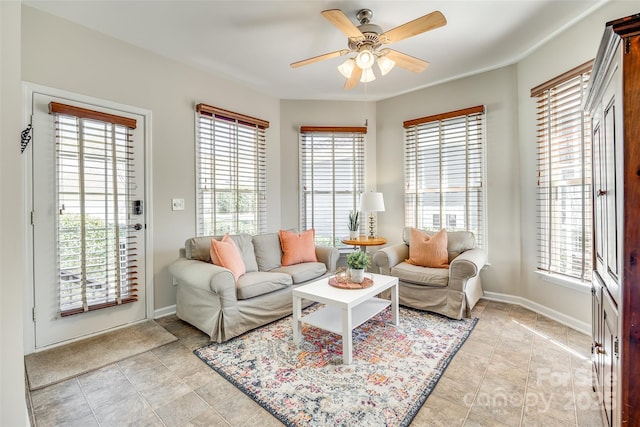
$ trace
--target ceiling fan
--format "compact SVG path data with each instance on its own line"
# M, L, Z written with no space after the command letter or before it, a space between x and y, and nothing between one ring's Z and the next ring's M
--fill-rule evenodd
M425 61L389 48L379 49L383 45L390 44L446 25L447 21L441 12L435 11L385 32L378 25L370 23L373 13L368 9L361 9L356 16L361 25L357 26L339 9L331 9L320 12L324 17L348 37L348 48L328 53L292 63L291 67L296 68L324 60L346 55L350 53L357 53L355 57L348 59L337 68L347 78L344 88L349 89L356 87L359 81L368 82L375 80L372 65L377 62L381 75L386 75L395 65L417 73L422 72L428 67L429 63Z

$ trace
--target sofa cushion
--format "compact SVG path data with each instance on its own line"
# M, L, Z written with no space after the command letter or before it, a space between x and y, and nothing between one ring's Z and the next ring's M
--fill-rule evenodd
M252 236L249 234L243 233L236 235L230 235L231 239L235 242L239 250L246 268L246 272L251 272L258 271L258 267L255 255Z
M475 237L473 233L469 231L448 231L447 234L448 243L447 244L448 258L449 264L461 253L467 250L475 248ZM403 240L407 246L410 244L410 237L411 227L405 227L403 230ZM434 231L421 230L430 235L435 235Z
M202 236L198 237L194 237L189 239L185 242L185 254L187 259L196 260L206 262L211 262L210 251L211 240L213 236Z
M291 276L294 284L302 283L319 277L326 273L327 269L325 264L320 262L307 262L288 266L283 266L270 271L273 272L278 272L287 274Z
M391 276L397 277L401 281L420 285L431 286L445 287L448 285L449 273L449 269L424 267L410 264L406 262L401 262L391 269Z
M197 260L205 262L212 262L210 254L211 239L221 240L222 236L201 236L188 239L185 243L185 254L187 259ZM247 272L258 271L258 266L256 261L256 257L254 253L253 242L251 235L247 234L229 235L238 248L242 257Z
M266 234L253 235L253 243L258 269L260 271L269 271L281 266L282 252L278 233L266 233Z
M318 262L315 250L315 229L310 229L300 233L284 230L279 230L279 236L283 254L282 259L282 265L285 266L308 262Z
M448 232L448 244L449 262L450 262L459 255L463 252L475 248L476 245L474 233L467 231Z
M405 260L411 264L425 267L440 268L448 268L447 235L446 230L442 229L432 236L421 230L412 228L410 234L409 260Z
M228 269L232 272L236 281L237 281L239 277L246 273L246 269L239 250L234 241L230 238L228 234L225 234L221 240L219 241L214 238L211 239L210 256L213 263Z
M240 277L236 283L237 300L243 300L248 299L288 287L293 284L291 276L283 273L269 272L251 272Z

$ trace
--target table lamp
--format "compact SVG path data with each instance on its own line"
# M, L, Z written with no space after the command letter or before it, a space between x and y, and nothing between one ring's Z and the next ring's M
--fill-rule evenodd
M385 211L385 207L382 193L378 192L365 192L361 194L360 203L360 211L370 213L369 222L369 238L374 238L376 237L374 233L375 227L375 223L374 212L378 212Z

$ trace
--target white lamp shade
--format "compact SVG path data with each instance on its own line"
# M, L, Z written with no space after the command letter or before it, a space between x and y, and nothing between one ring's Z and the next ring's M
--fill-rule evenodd
M386 56L380 56L377 60L377 64L383 77L385 75L392 70L395 65L395 61L392 60Z
M354 68L356 64L355 59L351 58L349 58L339 66L338 65L338 69L342 75L346 78L350 78L352 74Z
M363 70L360 80L360 82L367 83L375 80L376 78L372 68L368 68Z
M381 212L385 211L385 207L383 198L383 194L379 192L365 192L361 194L360 203L360 211L367 212Z
M355 59L356 63L361 69L366 70L372 67L375 61L374 53L367 49L362 49L358 54Z

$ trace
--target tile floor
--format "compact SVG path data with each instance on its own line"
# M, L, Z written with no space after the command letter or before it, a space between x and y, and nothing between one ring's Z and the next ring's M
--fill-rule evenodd
M454 358L437 385L413 421L412 426L602 426L599 409L591 388L590 337L519 306L483 300L474 308L473 315L480 319L472 334ZM172 315L156 321L178 337L178 341L108 366L101 369L31 393L30 402L36 426L279 426L280 422L198 359L191 351L207 342L205 335Z

